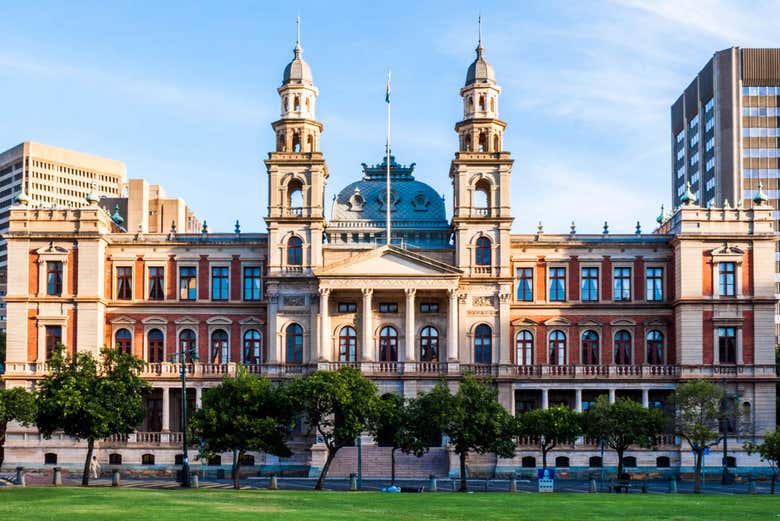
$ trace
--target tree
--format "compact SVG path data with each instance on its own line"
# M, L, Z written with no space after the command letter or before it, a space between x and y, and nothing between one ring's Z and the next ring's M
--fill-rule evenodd
M758 453L762 461L768 462L772 470L771 490L771 494L775 494L775 488L778 471L780 464L780 428L776 428L774 431L766 433L762 444L756 444L752 442L745 443L745 448L749 454Z
M6 358L6 343L7 337L5 331L0 331L0 374L3 374Z
M547 454L559 444L571 442L582 433L582 420L580 414L564 406L557 406L546 409L537 409L526 412L519 418L521 435L532 437L539 446L542 453L542 462L543 468L547 469Z
M667 424L666 418L660 410L654 409L647 409L635 401L627 398L618 398L614 403L610 403L608 397L602 395L597 400L595 404L585 416L586 433L603 441L605 445L616 451L618 458L618 465L617 476L619 480L623 474L623 457L626 450L633 445L648 448L655 445L655 437L665 431Z
M518 431L516 421L497 401L497 390L487 382L478 380L470 375L464 378L457 393L453 394L445 382L438 383L430 392L419 397L421 409L433 422L439 432L447 436L460 460L460 492L467 492L466 465L466 458L469 451L480 453L492 452L502 457L513 457L516 445L514 438Z
M16 421L26 426L34 423L37 408L37 404L35 394L20 387L8 389L0 388L0 469L4 460L4 446L7 424L12 421Z
M395 455L397 450L420 457L426 453L432 444L440 444L440 435L422 411L419 400L413 399L409 400L400 395L393 393L387 393L381 397L376 414L369 430L376 440L379 446L391 447L391 483L395 485L396 469ZM439 440L435 441L438 436Z
M324 482L331 464L337 453L342 448L352 444L359 435L371 424L378 407L377 387L354 368L345 366L336 371L317 371L306 377L295 381L291 387L291 395L297 403L297 407L303 414L309 429L309 434L316 432L322 438L327 450L326 460L314 490L322 490Z
M692 380L679 385L671 396L675 407L674 424L674 432L687 441L695 456L695 470L694 493L701 493L701 478L702 460L705 449L718 444L721 440L720 423L722 418L721 403L725 393L723 388L707 380Z
M244 367L239 367L235 377L226 377L221 384L204 393L201 408L195 411L191 419L191 430L193 438L202 441L200 456L206 458L219 453L231 451L236 455L233 464L233 487L239 490L239 477L241 462L248 451L261 451L281 457L288 457L293 454L286 443L293 423L295 412L290 405L290 401L285 388L277 387L267 378L257 378L249 374Z
M48 439L56 430L63 430L66 435L87 441L87 451L82 478L82 486L88 486L90 464L96 440L101 440L113 435L128 434L144 419L143 393L150 388L137 374L145 366L143 361L129 354L122 353L115 349L103 349L98 360L89 352L78 353L72 358L66 358L60 350L47 362L49 373L38 382L38 407L36 422L42 435Z

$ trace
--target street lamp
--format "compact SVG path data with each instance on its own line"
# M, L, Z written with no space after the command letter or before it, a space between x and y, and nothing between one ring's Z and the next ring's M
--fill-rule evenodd
M183 427L182 440L182 486L186 488L190 488L190 471L188 459L188 438L187 433L188 429L187 412L186 374L186 358L189 354L191 361L198 361L197 347L179 351L173 354L170 359L171 363L175 363L177 356L180 360L180 375L182 386L182 423Z
M722 470L721 485L727 485L733 483L733 478L729 472L728 467L728 446L729 424L732 417L736 418L736 403L739 397L737 394L726 394L722 400L720 405L722 410L721 423L723 435Z

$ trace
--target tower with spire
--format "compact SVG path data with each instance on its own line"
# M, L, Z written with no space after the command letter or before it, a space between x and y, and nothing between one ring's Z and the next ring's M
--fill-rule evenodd
M281 103L280 118L271 124L275 134L275 149L265 162L267 168L269 203L267 217L269 249L268 258L269 274L293 275L310 273L312 268L321 265L322 237L325 223L324 214L324 190L328 172L323 156L319 149L320 137L323 127L322 123L316 120L315 109L318 90L313 81L310 66L303 60L300 36L300 19L298 19L298 32L293 59L284 69L282 85L277 89Z

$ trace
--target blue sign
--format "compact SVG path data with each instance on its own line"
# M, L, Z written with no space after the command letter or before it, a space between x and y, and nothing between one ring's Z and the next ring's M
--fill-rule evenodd
M709 447L705 447L703 453L704 456L708 456L710 453L710 449Z
M554 479L555 477L555 470L554 468L550 468L544 469L539 468L537 471L538 475L538 479Z

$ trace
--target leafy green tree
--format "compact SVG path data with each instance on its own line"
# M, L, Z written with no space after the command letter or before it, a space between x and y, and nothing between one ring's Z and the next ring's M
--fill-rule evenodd
M771 494L775 494L775 488L778 471L780 464L780 428L776 428L774 431L766 433L762 444L756 444L752 442L745 443L745 447L749 454L756 453L760 455L762 461L768 462L773 471L771 483Z
M49 373L38 382L38 406L36 422L41 433L48 439L56 430L62 430L66 435L87 441L87 450L82 479L82 486L89 486L89 469L95 442L113 435L130 434L145 417L142 395L150 388L137 374L145 366L143 361L129 354L106 348L101 351L101 356L98 360L89 352L78 353L72 358L65 357L62 351L57 352L48 362Z
M193 438L202 440L200 456L206 458L224 452L233 451L235 456L233 464L233 487L239 490L239 478L241 462L248 451L261 451L281 457L289 457L292 453L287 444L288 436L294 421L294 412L285 388L277 387L267 378L257 378L249 374L244 367L239 367L236 376L224 378L221 384L204 393L201 408L195 411L191 419L191 430Z
M6 359L6 341L7 337L5 332L0 332L0 374L2 374Z
M538 445L542 453L542 462L543 468L547 469L547 454L559 444L570 443L578 436L582 434L582 421L581 414L564 406L556 406L546 409L537 409L526 412L519 418L521 434L533 438Z
M419 397L421 410L432 420L438 431L447 436L460 460L460 492L467 492L466 459L469 450L480 454L490 452L502 457L513 457L516 445L514 438L518 431L516 420L499 403L497 390L489 383L469 375L464 378L460 385L458 392L453 394L445 382L440 382L429 392Z
M396 471L396 451L400 450L406 454L412 454L418 457L423 456L433 444L440 445L441 438L435 427L424 414L417 399L406 399L402 396L394 393L387 393L381 397L374 420L368 429L375 438L380 446L391 447L391 483L395 485Z
M707 380L693 380L678 385L672 395L672 401L675 407L674 422L674 432L687 441L695 456L695 470L694 493L701 493L701 479L702 459L706 449L719 443L722 438L720 428L720 423L722 419L721 402L725 393L723 388Z
M4 445L6 434L7 424L12 421L16 421L23 425L27 426L34 423L37 408L37 404L35 394L20 387L17 387L8 389L0 388L0 469L4 460Z
M291 395L295 400L296 408L302 412L309 429L309 434L315 432L322 438L327 450L326 460L314 490L322 490L331 463L341 448L351 445L359 435L371 425L378 408L378 400L377 387L362 375L359 370L351 367L343 367L336 371L317 371L306 377L295 381L291 386Z
M667 427L667 419L659 409L648 409L635 401L627 398L618 398L614 403L610 403L608 397L602 395L597 400L595 404L585 416L585 424L587 434L604 442L607 446L616 451L618 458L618 466L617 475L619 480L623 473L623 457L626 450L633 445L648 448L654 446L656 436L664 432Z

